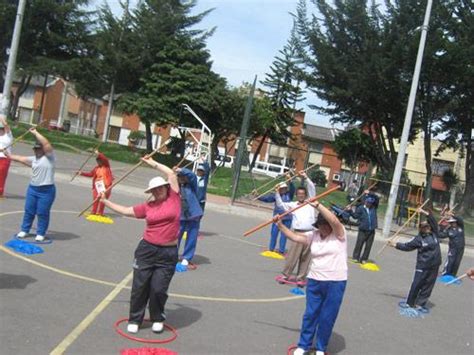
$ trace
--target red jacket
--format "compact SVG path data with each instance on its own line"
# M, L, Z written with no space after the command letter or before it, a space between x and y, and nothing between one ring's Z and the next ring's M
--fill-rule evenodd
M92 188L95 189L95 182L99 180L103 180L105 187L108 188L112 184L113 178L112 172L110 168L110 165L109 161L105 155L101 153L99 153L96 159L100 159L103 163L102 167L98 165L89 172L81 172L81 176L89 177L93 177L92 184Z

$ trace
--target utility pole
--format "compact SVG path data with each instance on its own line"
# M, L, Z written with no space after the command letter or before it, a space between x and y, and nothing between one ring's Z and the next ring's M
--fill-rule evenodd
M3 90L3 95L2 100L0 104L0 114L8 115L7 114L10 102L10 94L16 65L16 61L21 32L22 23L24 15L24 11L26 3L26 0L20 0L18 5L16 19L14 27L7 68Z
M383 233L383 238L388 238L390 233L394 210L396 202L401 175L405 158L406 148L410 131L414 107L421 68L426 40L432 4L432 0L428 0L427 3L424 20L421 30L421 35L411 87L405 118L402 134L399 147L395 169L393 176L387 209L384 220Z
M257 75L256 75L248 97L247 101L240 133L239 142L234 168L234 179L232 187L231 204L234 202L236 197L238 184L239 182L243 155L246 144L247 133L249 125L251 112L253 103L253 98L257 80Z

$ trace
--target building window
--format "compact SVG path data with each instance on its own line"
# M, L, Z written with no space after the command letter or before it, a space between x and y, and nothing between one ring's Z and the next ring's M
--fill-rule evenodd
M433 175L439 176L443 176L444 173L448 170L453 170L454 166L454 162L447 161L438 159L433 159L432 164L432 171Z
M320 142L310 141L308 143L308 150L320 153L324 152L323 151L324 143Z
M109 130L108 139L110 141L117 142L119 141L120 133L121 128L119 127L113 126L109 126Z
M24 93L22 94L21 98L31 100L34 98L35 92L35 87L33 86L28 86Z

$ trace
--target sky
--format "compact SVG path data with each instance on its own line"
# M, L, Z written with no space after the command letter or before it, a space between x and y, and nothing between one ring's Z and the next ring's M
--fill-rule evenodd
M200 13L209 9L215 8L196 28L203 29L209 29L216 27L215 33L209 38L207 42L213 64L213 70L226 79L231 86L239 86L244 82L252 82L256 74L259 81L265 79L265 73L269 72L269 67L288 40L293 22L290 13L296 10L297 0L198 0L193 12ZM308 107L309 104L325 105L312 92L306 92L306 100L296 106L306 112L305 123L331 127L328 116L324 116ZM116 0L107 0L114 12L119 13L120 9Z

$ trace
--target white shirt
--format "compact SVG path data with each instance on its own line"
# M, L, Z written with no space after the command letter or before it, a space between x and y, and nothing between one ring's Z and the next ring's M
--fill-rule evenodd
M292 213L292 229L297 230L302 230L309 231L314 229L313 225L315 222L315 209L309 204L293 212ZM295 202L283 202L279 194L275 194L276 205L286 211L296 207L303 203ZM307 179L307 189L309 198L314 197L316 193L315 187L311 180Z
M33 186L37 186L54 185L55 162L55 158L54 153L47 155L43 155L41 158L37 159L36 156L27 157L32 165L32 177L30 183Z
M9 132L2 135L0 135L0 148L3 148L9 146L13 141L13 137L11 133L12 132ZM2 152L0 152L0 158L6 158L6 155ZM6 149L9 154L11 154L11 147L10 147Z

